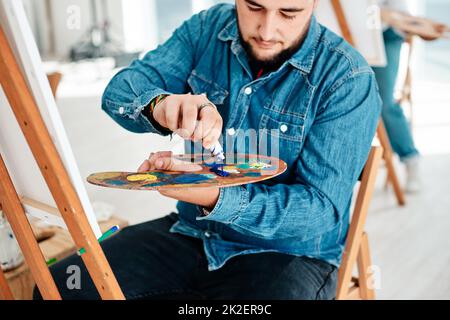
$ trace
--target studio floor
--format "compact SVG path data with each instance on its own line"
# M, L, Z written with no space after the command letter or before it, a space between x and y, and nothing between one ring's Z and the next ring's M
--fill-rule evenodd
M393 191L384 189L385 169L381 170L374 198L370 208L366 229L369 235L373 264L379 267L380 275L380 288L377 292L377 297L383 299L450 299L450 276L446 271L450 262L450 178L450 115L450 84L445 85L428 82L417 82L416 87L414 114L414 131L417 144L422 154L421 174L423 182L423 189L421 193L407 195L407 204L403 207L397 206ZM398 162L397 167L401 180L404 181L404 171Z

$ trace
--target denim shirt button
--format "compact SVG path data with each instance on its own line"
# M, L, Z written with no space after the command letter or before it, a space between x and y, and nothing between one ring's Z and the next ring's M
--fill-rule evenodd
M210 238L211 237L211 233L209 231L205 231L204 235L205 235L206 238Z
M234 128L229 128L227 131L228 134L232 136L236 133Z
M121 106L118 111L119 111L119 114L123 114L124 112L124 107Z
M280 129L284 134L288 129L287 125L284 124L280 126Z
M247 96L248 95L252 94L253 91L251 87L246 87L248 88L245 88L244 92Z

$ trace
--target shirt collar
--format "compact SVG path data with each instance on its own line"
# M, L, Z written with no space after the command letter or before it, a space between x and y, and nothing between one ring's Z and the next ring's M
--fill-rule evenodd
M301 70L306 73L310 73L312 69L314 62L316 51L317 46L321 35L321 29L320 25L317 21L316 17L313 14L311 21L308 31L301 47L288 61L291 65ZM232 41L235 45L239 39L238 25L237 20L235 15L230 22L220 31L218 35L218 39L222 41Z

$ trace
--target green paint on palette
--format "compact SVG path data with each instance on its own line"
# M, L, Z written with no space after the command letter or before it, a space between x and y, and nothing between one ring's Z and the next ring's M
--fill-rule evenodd
M261 175L261 173L259 172L248 172L244 174L244 176L249 177L260 177Z
M236 168L243 169L250 169L250 164L248 163L242 163L237 165L236 164Z

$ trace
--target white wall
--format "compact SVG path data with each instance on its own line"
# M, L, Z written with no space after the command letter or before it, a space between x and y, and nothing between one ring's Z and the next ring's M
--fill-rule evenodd
M26 5L31 24L43 58L54 58L59 60L67 57L71 47L82 39L87 33L91 25L91 4L96 3L100 14L102 1L106 2L111 24L111 34L115 40L122 42L126 51L149 51L171 36L173 30L193 14L220 2L234 3L234 0L97 0L23 0ZM75 20L79 21L74 25Z
M100 21L102 20L101 0L27 0L23 0L33 30L42 55L60 60L67 57L71 47L77 43L85 37L92 23L91 7L92 3L97 5ZM114 40L123 43L126 51L149 50L155 47L159 41L158 34L159 34L156 11L156 0L105 0L107 10L110 20L110 34Z
M159 36L158 20L156 2L155 0L122 0L121 13L123 30L124 38L124 43L126 51L136 51L140 50L147 51L153 49L158 44Z
M73 45L82 39L90 27L92 22L91 11L91 6L92 0L51 0L50 3L54 26L55 55L59 57L65 57ZM123 39L123 29L121 13L122 0L108 0L108 9L111 20L111 34L121 42ZM73 22L79 17L79 24Z

